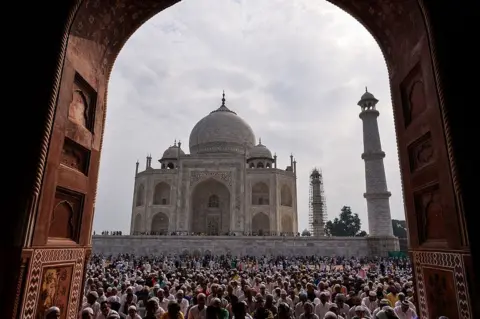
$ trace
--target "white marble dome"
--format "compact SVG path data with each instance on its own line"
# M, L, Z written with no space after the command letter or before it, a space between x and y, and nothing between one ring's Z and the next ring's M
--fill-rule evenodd
M175 159L177 158L185 155L184 151L175 143L175 145L174 146L170 146L163 154L162 159Z
M250 159L257 158L263 158L272 159L272 154L270 150L264 145L263 145L260 140L259 143L251 149L250 149L249 153L249 157Z
M255 146L255 136L253 131L249 124L236 114L225 106L225 97L223 95L222 104L218 109L213 111L198 122L191 131L189 142L190 154L228 153L239 154L244 154L245 148L249 149Z

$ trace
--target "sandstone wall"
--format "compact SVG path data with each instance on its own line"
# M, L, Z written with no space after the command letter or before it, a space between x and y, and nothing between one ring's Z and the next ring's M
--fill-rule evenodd
M101 253L106 255L124 253L133 253L137 255L162 254L198 253L202 254L209 253L213 254L252 255L258 256L268 254L291 256L317 255L328 256L334 255L343 256L367 256L371 254L373 248L367 242L367 238L333 237L320 238L306 237L251 237L229 236L203 237L181 236L103 236L97 235L92 238L93 253Z

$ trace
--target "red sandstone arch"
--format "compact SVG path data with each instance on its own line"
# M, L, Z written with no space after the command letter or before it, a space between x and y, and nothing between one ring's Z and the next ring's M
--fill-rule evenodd
M26 177L24 186L13 188L18 195L17 224L23 226L11 229L13 241L11 252L12 263L7 266L13 275L5 281L8 296L15 295L14 299L6 300L6 317L21 315L26 318L32 317L37 307L26 300L38 300L39 290L32 284L33 274L41 273L44 263L56 268L69 262L76 271L69 282L72 291L68 306L69 317L73 318L79 301L74 292L81 290L82 268L90 253L90 238L99 162L106 111L106 92L110 71L116 56L127 39L142 23L155 14L175 3L174 0L73 1L58 2L50 9L47 3L40 3L45 14L52 14L50 21L55 24L55 28L37 22L49 20L44 16L32 21L32 30L55 30L44 34L44 41L51 40L52 48L45 46L47 50L59 50L59 55L53 58L56 52L48 51L49 60L43 60L46 81L40 81L32 94L31 112L41 116L31 116L31 136L42 136L31 141L24 154L33 155L21 160L30 165L24 166ZM468 189L466 182L469 162L460 145L453 149L454 142L468 136L457 128L454 135L449 124L454 121L457 125L469 117L454 111L453 104L458 104L462 94L444 95L443 84L448 83L454 93L457 88L445 75L453 72L445 66L438 66L439 59L445 59L435 50L434 33L444 52L450 50L439 34L446 29L438 19L432 24L428 15L439 17L438 8L447 16L459 17L459 11L445 13L451 1L436 1L435 5L426 0L385 1L381 0L361 1L333 0L331 1L360 21L376 38L384 54L389 72L409 231L409 244L414 263L419 297L419 314L421 318L433 318L441 314L454 318L474 318L470 297L478 281L473 275L471 257L473 232L467 233L465 224L466 212L464 205ZM49 238L51 215L58 202L65 202L80 216L72 227L79 227L79 236L73 240ZM66 120L73 90L80 90L83 98L83 109L94 113L83 112L85 118L73 124ZM440 299L444 294L429 294L440 289L452 292L457 298L458 303L447 303ZM430 207L435 207L442 217L435 221L427 220ZM437 232L433 241L428 227L449 227L447 232ZM453 29L468 22L458 19L447 26ZM93 116L95 122L89 127L78 127L83 123ZM20 4L34 9L36 3ZM466 288L453 293L455 285ZM459 158L464 168L457 168L456 162ZM465 90L463 94L473 94ZM47 98L45 91L51 92Z

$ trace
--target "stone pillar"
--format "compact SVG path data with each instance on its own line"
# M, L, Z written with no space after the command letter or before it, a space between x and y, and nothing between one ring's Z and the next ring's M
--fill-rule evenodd
M373 95L366 90L358 104L362 110L359 116L363 123L363 132L364 152L361 157L365 162L366 191L364 197L366 198L367 204L369 227L369 235L375 237L393 237L393 232L389 202L391 194L387 189L386 179L383 159L386 153L382 152L377 119L380 113L376 110L376 105L378 101Z

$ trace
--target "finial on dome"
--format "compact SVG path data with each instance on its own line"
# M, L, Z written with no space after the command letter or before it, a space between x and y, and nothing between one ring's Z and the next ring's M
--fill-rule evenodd
M225 106L225 92L223 89L222 100L222 106Z
M174 145L176 148L177 145L176 138L174 141Z
M259 139L259 145L262 145L261 138L260 136Z
M181 141L179 139L177 146L178 144L178 148L182 147L181 146Z
M365 86L365 92L368 92L367 86Z

